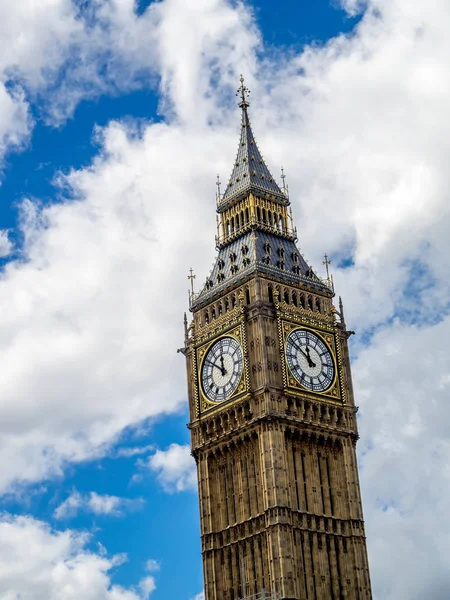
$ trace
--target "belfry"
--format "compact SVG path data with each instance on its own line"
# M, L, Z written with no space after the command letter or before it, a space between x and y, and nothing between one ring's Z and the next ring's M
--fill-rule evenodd
M205 593L205 600L267 599L272 600L366 600L372 598L355 447L358 437L348 349L349 332L345 323L342 302L335 309L332 280L319 278L296 247L297 235L284 178L280 188L262 158L255 140L249 118L248 92L242 78L239 92L242 121L238 151L226 189L217 195L218 231L216 242L218 256L201 292L190 295L191 325L185 317L185 341L192 452L197 464Z

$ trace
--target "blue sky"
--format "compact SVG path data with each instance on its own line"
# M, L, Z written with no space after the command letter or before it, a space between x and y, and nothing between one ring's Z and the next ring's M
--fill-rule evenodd
M0 62L1 259L0 304L0 350L4 367L0 383L1 452L5 458L0 481L3 515L0 521L0 558L15 575L0 577L0 597L11 589L28 600L63 599L72 585L78 600L197 599L202 587L198 510L193 464L189 456L184 361L175 350L182 345L188 269L194 266L199 287L215 257L215 173L225 182L235 156L240 116L233 97L242 71L252 91L251 117L255 136L273 174L285 166L302 252L319 271L324 252L330 255L338 291L344 298L348 326L358 331L352 342L356 398L360 408L360 469L375 597L380 600L420 600L431 588L434 598L448 598L450 583L445 560L450 532L438 517L449 509L449 415L448 280L448 165L450 136L447 34L450 12L443 1L427 13L418 2L368 0L364 12L357 1L256 0L246 5L224 0L100 1L94 4L63 0L36 6L31 1L12 9L0 1L0 16L9 25L0 35L9 51ZM393 568L389 554L395 544L401 557ZM440 533L430 537L418 532L439 526Z

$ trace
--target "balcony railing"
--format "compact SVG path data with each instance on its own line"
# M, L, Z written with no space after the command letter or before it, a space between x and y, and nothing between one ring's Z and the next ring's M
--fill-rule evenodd
M220 232L221 224L219 224L219 231L216 237L216 246L220 247L222 245L230 242L237 238L247 231L250 231L256 227L261 230L270 233L283 236L296 241L297 239L297 231L295 226L288 219L286 225L275 224L264 221L253 216L251 216L249 220L247 220L239 226L229 230L224 234Z

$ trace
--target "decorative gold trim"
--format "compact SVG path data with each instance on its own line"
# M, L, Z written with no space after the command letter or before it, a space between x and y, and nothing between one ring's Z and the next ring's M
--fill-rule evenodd
M344 368L344 362L342 354L342 348L341 341L338 336L337 331L335 334L337 354L337 358L339 366L339 375L340 385L342 400L345 404L347 401L347 391L345 383Z
M198 417L200 413L200 403L198 387L197 376L197 355L196 351L191 352L192 357L191 368L191 375L193 386L192 385L194 399L195 413L196 417Z
M345 403L346 397L344 383L344 372L342 356L336 329L335 323L323 321L319 321L315 318L316 314L312 311L301 309L302 312L295 314L291 311L283 310L284 306L280 306L280 302L275 302L278 324L278 331L282 369L283 385L286 390L292 393L311 395L317 398L331 400L340 404ZM290 371L286 357L286 340L291 332L300 329L307 330L321 338L331 352L335 368L333 383L328 389L322 392L309 390L300 385Z
M224 313L209 323L204 325L200 325L197 330L196 342L201 343L213 337L220 336L225 331L229 329L230 327L240 323L242 316L242 310L238 303L237 303L235 307ZM202 311L214 305L214 302L210 305L199 310L199 316L201 316ZM216 301L218 302L224 299L226 294ZM236 293L236 289L232 291Z
M307 392L322 396L330 396L333 398L339 398L338 391L336 384L338 376L338 370L336 356L335 341L330 333L323 333L316 329L312 329L307 327L299 327L290 323L284 322L283 327L284 336L283 353L283 358L286 364L286 370L288 382L288 386L294 388L299 388ZM295 377L288 365L286 354L287 347L286 346L289 336L296 331L308 331L322 340L329 351L333 360L334 372L333 380L330 386L325 390L321 392L312 390L302 385Z
M299 307L283 302L279 302L278 306L278 310L281 316L285 317L286 319L294 321L300 324L309 326L313 328L318 327L334 333L335 318L333 314L329 315L322 314L300 306ZM319 296L321 294L315 294Z

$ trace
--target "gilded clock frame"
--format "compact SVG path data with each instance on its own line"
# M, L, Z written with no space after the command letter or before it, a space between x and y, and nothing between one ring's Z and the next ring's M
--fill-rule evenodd
M279 335L283 382L285 390L296 395L317 397L329 401L335 402L340 404L345 403L345 389L343 383L343 368L342 359L339 342L337 339L335 331L330 331L330 328L323 328L313 327L300 321L294 322L279 318ZM295 330L306 330L319 337L324 343L330 352L334 363L334 377L331 386L326 390L322 392L309 390L299 383L291 372L286 357L286 343L288 336Z
M242 323L222 332L202 345L197 347L195 351L195 395L198 399L197 410L197 416L199 417L206 413L214 412L242 397L249 389L248 355L245 328ZM230 397L220 402L216 402L212 401L205 395L201 381L201 375L205 358L210 348L221 339L228 337L233 338L240 346L242 350L243 367L241 377L236 389Z

